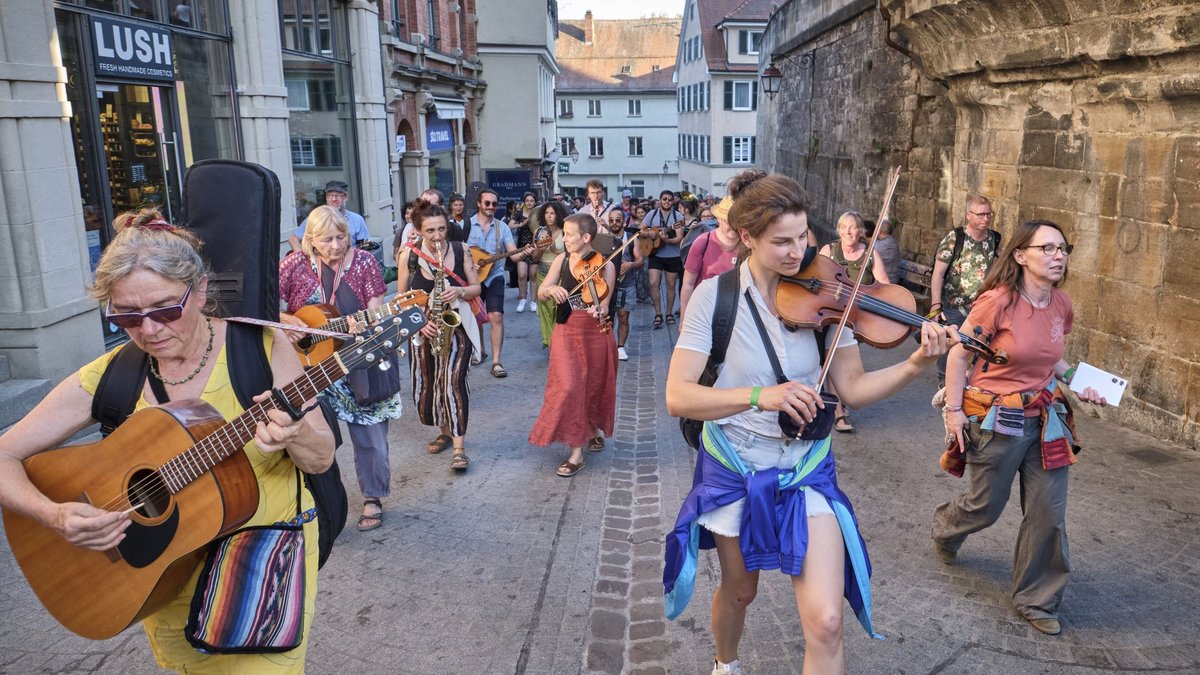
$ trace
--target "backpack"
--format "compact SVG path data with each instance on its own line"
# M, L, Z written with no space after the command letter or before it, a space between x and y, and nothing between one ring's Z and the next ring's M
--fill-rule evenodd
M687 258L694 243L706 234L715 230L716 225L703 221L698 221L684 237L680 244L681 257L681 261L686 264ZM705 244L702 251L706 251L711 242L711 237L705 237Z
M712 387L718 376L718 368L724 362L737 315L739 282L739 266L718 275L717 301L712 318L712 344L707 362L698 382L701 386ZM699 450L703 421L680 417L680 429L686 443L694 450ZM820 362L824 363L827 349L825 342L828 327L814 330ZM804 267L811 261L811 255L806 255ZM815 248L810 247L809 254L815 252Z
M965 242L965 231L963 227L957 227L953 230L955 234L955 243L953 249L952 256L948 264L943 278L947 277L951 268L960 256L962 250ZM991 241L993 249L992 257L994 261L998 257L1000 252L1001 234L997 230L989 229L989 237Z
M92 403L92 417L100 422L102 436L108 436L133 412L147 379L149 359L145 352L130 341L114 356L100 378ZM263 345L261 327L231 322L227 324L226 342L228 366L235 395L244 409L252 406L254 396L272 387L273 377ZM321 474L304 474L305 482L314 499L318 514L318 529L319 567L324 565L332 549L334 541L344 528L348 514L348 498L336 460ZM335 448L342 444L336 415L330 407L322 404L321 409L334 435ZM166 402L167 395L159 380L152 378L149 383L160 402Z

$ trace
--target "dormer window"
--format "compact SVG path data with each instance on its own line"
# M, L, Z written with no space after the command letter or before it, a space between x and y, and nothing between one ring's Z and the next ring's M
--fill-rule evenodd
M738 36L739 44L738 53L745 55L755 55L759 54L763 32L760 30L738 30Z
M622 75L627 75L631 74L631 66L629 65L622 65L621 67L621 71L620 71Z

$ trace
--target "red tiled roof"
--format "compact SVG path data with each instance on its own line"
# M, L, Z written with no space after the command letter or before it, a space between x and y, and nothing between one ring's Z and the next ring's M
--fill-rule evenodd
M706 62L710 71L742 71L753 72L757 70L757 66L753 64L728 64L723 33L715 27L725 20L761 21L766 22L772 13L772 0L698 0L698 20L702 33L702 41Z
M556 43L556 59L561 71L556 80L556 90L672 90L676 89L672 79L675 66L681 21L679 17L622 20L593 20L592 43L584 43L584 24L586 20L560 20L558 39ZM622 74L622 66L629 66L630 73Z

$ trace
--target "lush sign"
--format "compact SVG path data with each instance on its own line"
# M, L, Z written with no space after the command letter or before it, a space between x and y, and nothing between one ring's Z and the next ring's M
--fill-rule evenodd
M91 20L93 29L96 75L103 78L174 81L174 74L170 31L125 21L93 16Z

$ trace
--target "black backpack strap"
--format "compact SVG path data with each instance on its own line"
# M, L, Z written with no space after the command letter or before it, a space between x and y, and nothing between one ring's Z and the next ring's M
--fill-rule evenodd
M228 369L231 375L233 389L237 398L243 409L248 409L254 404L253 397L273 387L273 376L268 358L264 348L262 328L258 326L233 322L226 322L226 342Z
M965 232L962 227L956 227L953 231L955 235L955 242L952 253L952 257L948 262L944 277L948 277L950 270L955 262L959 257L964 246Z
M724 362L736 319L738 306L739 270L736 266L718 276L717 300L712 319L712 346L700 383L710 387L716 379L718 367Z
M100 379L93 397L91 417L101 423L101 432L103 436L108 436L133 413L147 377L149 361L148 356L131 341L120 349L110 361Z
M1000 248L1002 237L1001 233L997 230L993 230L989 230L989 235L992 241L993 249L992 256L994 260L1000 256Z

